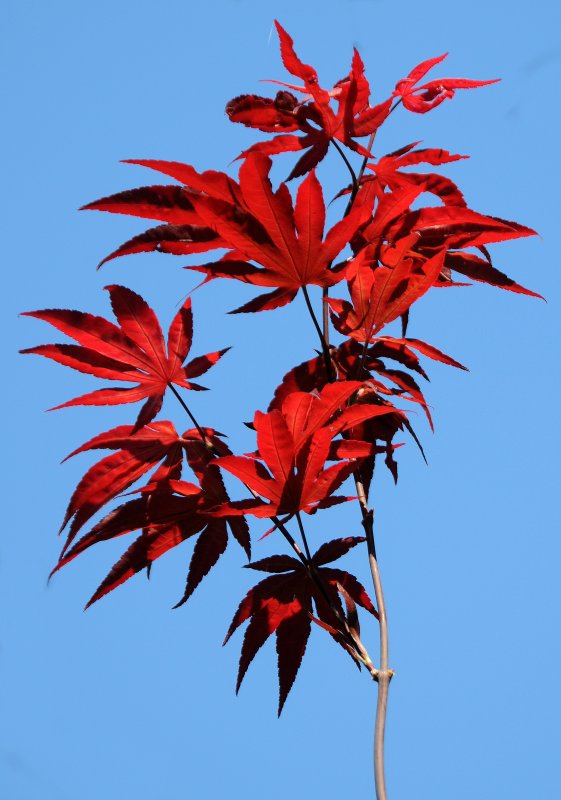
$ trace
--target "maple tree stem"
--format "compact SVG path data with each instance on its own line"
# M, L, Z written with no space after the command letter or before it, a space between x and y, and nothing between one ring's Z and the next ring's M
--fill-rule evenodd
M329 295L329 290L328 286L323 288L322 297L323 306L322 310L323 332L323 338L326 345L329 350L329 310L328 306L327 299Z
M171 383L167 383L168 386L176 397L183 408L196 428L203 441L208 442L208 438L203 430L193 415L185 402L179 393Z
M358 183L362 179L368 162L368 158L366 155L363 159L358 175ZM375 138L376 134L376 131L373 131L370 135L367 147L367 150L370 151L374 143Z
M355 472L355 480L362 516L362 523L366 534L369 562L375 594L379 621L380 660L377 678L378 687L376 715L374 733L374 771L376 795L377 800L387 800L385 781L384 752L385 730L389 689L389 685L393 675L393 671L389 669L389 646L387 617L384 596L375 544L374 529L374 511L368 508L364 486L360 477Z
M298 557L306 568L309 569L309 565L311 558L308 550L306 556L304 554L299 546L288 530L278 517L271 517L272 521L291 546ZM256 494L250 488L249 490L252 494Z
M376 712L374 734L374 771L376 800L387 800L385 781L385 760L384 755L385 731L389 686L393 673L389 668L389 647L387 617L381 579L376 552L373 526L374 512L369 509L365 489L360 473L356 471L354 476L362 517L362 522L366 535L369 561L379 618L379 640L380 660L379 669L374 668L368 656L365 664L374 680L378 683ZM329 382L336 380L334 373L327 337L322 331L314 312L306 286L302 288L309 313L320 340ZM358 188L358 184L364 172L368 159L365 157L357 180L351 167L353 178L353 191L344 215L350 213ZM326 301L327 289L324 289L323 296L324 303L323 320L324 331L328 331L328 314ZM362 368L368 347L367 338L360 362L359 373ZM299 515L296 515L306 549L307 543ZM313 578L318 582L310 560L308 568ZM370 150L374 141L375 131L370 137L368 148Z
M300 513L296 512L296 517L298 525L306 553L309 562L311 563L312 559L309 547L304 529Z
M337 151L340 155L348 169L351 176L352 184L353 188L352 190L352 194L353 200L356 195L358 191L359 186L358 185L357 177L353 168L345 154L343 150L333 138L331 141Z
M366 336L361 353L360 357L358 361L356 372L356 376L360 375L363 371L368 349L372 335L372 328L368 331L368 336Z
M333 382L335 378L329 346L324 335L314 312L306 286L303 286L302 289L304 297L308 310L320 341L329 382Z

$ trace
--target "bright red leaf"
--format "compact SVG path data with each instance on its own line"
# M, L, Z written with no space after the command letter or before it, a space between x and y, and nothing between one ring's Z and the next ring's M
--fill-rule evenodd
M277 287L273 293L264 295L252 302L252 308L242 307L239 311L262 310L274 301L275 307L290 302L301 288L311 284L325 287L335 285L343 276L342 272L331 269L331 263L371 215L373 192L367 187L361 189L356 198L351 213L332 227L324 237L325 207L321 186L313 171L300 185L294 206L288 189L284 183L274 193L269 178L271 159L251 154L240 168L240 189L244 212L239 206L202 195L192 200L201 219L235 250L261 265L262 269L234 260L221 260L216 266L216 275L222 277L229 273L230 277L260 286ZM206 265L207 275L213 276L214 265Z
M256 153L268 156L286 152L305 151L289 175L289 180L304 175L316 167L326 154L332 141L337 140L361 155L368 157L370 153L354 139L372 134L381 126L391 110L391 98L373 107L369 106L370 88L364 73L364 64L355 48L350 74L328 91L320 87L315 69L303 63L295 53L293 40L279 23L275 22L280 42L283 64L288 71L303 82L303 86L283 85L305 95L301 101L288 91L280 91L274 99L251 95L241 95L230 101L225 108L230 120L267 132L280 133L269 142L259 142L243 152L240 158ZM305 135L297 136L290 133L298 130ZM337 112L331 106L332 101L337 102Z
M429 258L417 254L413 251L420 238L414 233L397 241L394 248L386 248L384 255L384 263L377 263L370 248L364 248L349 266L346 273L352 301L329 299L334 326L340 332L362 342L370 342L385 325L406 313L412 305L435 284L444 265L445 252L441 250Z
M236 476L264 500L244 501L226 505L221 513L230 513L234 510L260 517L271 517L303 511L310 514L316 510L351 498L333 496L335 492L356 467L354 460L345 460L328 467L324 465L330 456L332 438L365 419L397 412L392 406L345 406L346 402L361 387L361 383L349 381L326 385L318 396L303 392L290 393L284 401L280 410L275 409L266 414L257 411L254 420L257 437L259 460L242 456L228 456L217 461L219 466Z
M422 208L402 214L386 231L387 236L391 241L414 232L420 236L419 247L435 250L442 248L451 249L469 247L478 247L493 243L535 235L535 231L521 224L491 216L481 214L470 209L458 206Z
M25 313L30 316L46 321L76 341L79 345L57 344L37 346L21 352L42 355L66 366L98 377L138 384L131 388L109 388L97 390L64 403L55 408L79 405L111 405L146 400L139 413L134 429L147 425L160 411L166 389L173 384L186 389L204 389L190 380L205 373L229 348L196 358L183 367L184 362L191 348L193 325L191 301L187 299L169 327L167 351L160 325L153 311L139 295L122 286L108 286L112 307L118 322L118 326L104 318L76 311L52 309Z
M411 70L407 77L398 81L393 96L400 97L405 108L416 113L426 113L439 105L446 99L452 98L458 89L476 88L498 82L500 79L485 80L483 81L467 79L449 78L444 78L433 80L419 86L417 84L427 73L431 69L446 58L447 54L424 61Z

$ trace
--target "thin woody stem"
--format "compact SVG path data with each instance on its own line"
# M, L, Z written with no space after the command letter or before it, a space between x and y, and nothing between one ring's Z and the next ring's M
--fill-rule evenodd
M328 306L327 299L329 295L329 287L324 287L322 294L323 309L322 307L323 338L328 349L329 347L329 310Z
M303 525L300 513L297 511L296 516L297 522L302 539L304 545L308 560L311 564L312 558Z
M286 540L291 546L298 557L306 568L309 569L309 558L305 556L301 549L284 524L276 516L271 518L277 529L279 530ZM256 493L245 484L244 484L255 498L259 497Z
M389 685L393 675L393 671L389 669L389 650L387 617L383 590L376 551L374 533L374 511L368 508L363 482L359 475L355 472L355 480L362 516L362 523L366 534L369 562L375 594L379 620L380 664L377 680L378 686L378 694L374 733L374 771L376 795L377 800L387 800L385 781L384 756L385 728L389 689Z
M336 377L334 373L332 361L328 343L315 315L306 286L303 286L302 289L307 308L319 338L321 344L322 352L329 382L335 381ZM326 326L325 311L326 305L324 302L324 327Z
M384 596L374 538L374 511L369 508L363 480L358 468L354 473L354 477L367 543L369 563L374 589L379 619L379 641L380 661L379 670L372 670L371 674L378 684L377 702L374 732L374 771L376 800L387 800L385 781L384 746L389 686L393 673L389 668L389 650L387 617ZM323 334L321 334L305 289L304 289L306 301L315 326L320 336L328 379L333 382L335 378L328 342L329 319L327 303L328 289L323 290ZM368 162L368 157L364 158L357 177L342 151L337 147L353 177L351 194L343 218L350 213ZM359 360L358 375L362 373L368 349L369 337L367 337ZM370 152L374 142L376 130L370 136L367 148ZM389 113L393 112L401 102L400 98L392 107Z
M179 393L171 383L167 383L168 386L171 390L185 411L196 428L203 441L208 444L210 443L204 431L195 418L189 409L187 405Z
M350 173L353 187L353 200L357 193L359 188L358 184L357 177L352 166L349 161L342 149L334 139L330 140L338 152L343 160L348 169Z

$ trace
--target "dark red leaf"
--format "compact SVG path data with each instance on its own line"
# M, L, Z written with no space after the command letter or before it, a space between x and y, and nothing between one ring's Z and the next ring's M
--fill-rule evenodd
M170 422L154 422L152 428L142 428L135 433L133 426L123 426L101 434L75 451L72 455L89 449L110 448L119 450L94 464L83 476L72 496L61 527L61 531L74 516L64 550L65 551L82 526L104 505L119 494L123 492L144 474L163 461L165 469L159 472L159 480L172 476L177 477L181 470L182 450L179 437Z
M246 565L246 568L273 573L280 573L292 571L295 569L299 569L301 565L299 561L292 557L287 555L273 555Z
M182 187L170 185L165 186L151 186L125 191L106 197L83 206L81 210L96 210L129 215L157 220L179 225L197 224L199 221L192 205L189 192Z
M297 98L287 91L279 91L274 99L252 95L241 95L229 101L225 109L230 121L239 123L266 132L282 132L298 130L299 126L296 116Z
M202 580L216 563L227 547L228 537L225 521L217 519L210 523L200 535L196 542L190 564L185 590L181 599L174 607L178 607L187 601Z
M130 239L102 260L98 266L99 267L111 260L122 256L145 252L151 252L155 251L180 255L185 255L202 252L226 246L215 231L209 228L198 225L178 225L168 224L158 226L149 230Z
M420 245L424 247L437 248L453 248L474 247L507 240L535 235L535 231L517 223L490 216L482 215L470 209L454 206L430 207L411 212L400 217L387 233L390 238L397 238L415 231L420 237Z
M278 716L280 717L287 697L293 685L305 652L311 628L311 619L308 614L300 613L294 613L282 621L276 629L276 646L278 657L279 695ZM293 606L301 605L294 599Z
M356 603L375 615L375 610L364 588L355 577L344 571L320 566L341 556L357 544L364 541L364 537L349 537L324 544L312 558L316 577L322 584L323 592L310 576L310 572L298 561L283 555L271 556L248 566L252 568L275 573L266 578L250 590L240 604L231 623L225 639L225 644L239 626L249 620L242 646L236 691L238 691L249 666L256 654L272 634L276 633L279 681L279 716L295 679L305 651L310 632L311 620L315 619L312 602L316 606L320 624L331 632L338 643L348 650L349 646L341 637L336 616L326 602L324 592L329 596L330 605L343 614L338 592L341 588Z
M366 541L365 537L360 536L358 537L348 537L332 540L322 545L316 552L313 559L315 564L319 566L336 560L346 554L349 550Z
M522 286L494 267L486 260L480 258L471 253L457 252L449 252L446 256L445 263L446 267L477 281L487 283L491 285L517 293L523 294L536 297L540 299L544 299L541 295Z
M184 528L177 526L172 526L161 529L144 531L140 537L133 542L117 563L113 567L107 576L87 603L86 608L114 589L121 585L136 574L144 569L150 570L152 562L193 534Z

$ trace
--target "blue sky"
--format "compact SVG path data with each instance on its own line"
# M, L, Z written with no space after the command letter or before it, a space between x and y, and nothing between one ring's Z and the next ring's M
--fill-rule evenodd
M94 269L101 257L144 226L138 220L75 211L95 198L154 180L145 170L118 162L124 158L163 158L221 170L251 141L252 133L229 123L222 110L227 99L244 92L268 93L258 78L285 78L271 24L276 16L292 34L301 58L317 67L325 86L347 73L353 45L359 47L377 100L383 99L416 62L451 51L438 75L504 79L499 85L460 94L427 116L395 114L377 141L377 155L416 140L472 156L448 168L474 209L530 225L542 236L494 247L495 265L548 298L548 303L484 287L433 292L416 309L410 334L429 341L469 366L469 374L430 364L429 400L434 410L436 434L416 420L430 461L427 468L411 445L401 449L399 486L381 474L374 491L378 545L388 604L393 669L387 737L387 782L392 800L414 797L444 800L553 798L561 795L558 755L561 717L559 619L561 604L559 507L559 247L560 12L558 4L541 0L531 5L475 0L460 7L437 0L394 7L384 0L190 3L100 0L96 3L11 1L4 4L1 52L5 116L2 128L4 257L5 469L6 506L0 555L0 669L1 679L0 794L8 800L221 797L373 796L370 757L375 690L321 631L315 631L282 718L276 719L275 653L272 643L258 655L237 698L233 695L241 634L221 649L226 626L251 580L234 545L185 608L169 610L182 593L190 543L157 563L149 584L141 575L83 614L83 604L124 548L121 541L97 548L45 584L60 549L56 533L72 489L91 462L85 455L59 466L64 455L97 432L131 420L131 409L73 409L44 415L45 409L95 387L87 379L41 359L16 357L16 349L54 340L48 326L16 314L32 308L67 307L108 315L105 283L122 282L144 295L166 323L195 280L173 257L139 256ZM253 445L241 423L266 405L283 372L311 355L315 342L300 304L255 318L223 315L251 296L246 287L217 282L195 296L195 355L231 344L235 347L208 377L212 391L192 401L202 421L227 432L240 453ZM313 542L359 533L358 514L352 507L330 511L312 525ZM337 160L331 155L319 173L329 187L347 180ZM345 563L367 582L366 565L353 553ZM259 558L280 546L271 536L254 550ZM184 423L171 403L164 408L180 428Z

